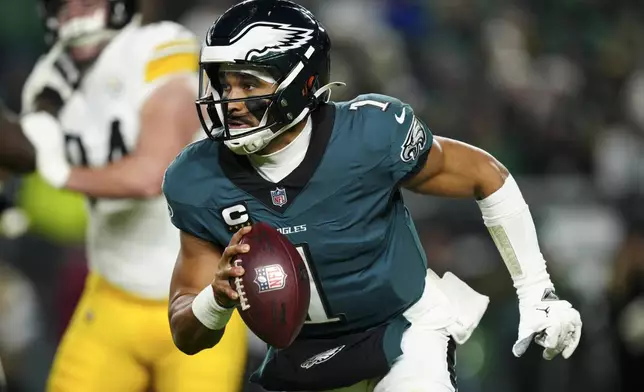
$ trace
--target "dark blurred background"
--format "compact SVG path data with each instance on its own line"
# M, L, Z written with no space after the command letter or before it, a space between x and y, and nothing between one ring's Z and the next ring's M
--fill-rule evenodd
M572 359L541 360L541 351L533 347L525 357L516 360L510 352L519 327L517 305L510 278L488 235L475 202L435 199L407 194L406 199L414 215L432 268L439 272L451 270L491 299L489 310L471 340L457 351L460 392L498 391L547 392L644 391L644 261L644 1L625 0L302 0L326 25L333 40L333 80L347 82L347 88L334 90L333 100L351 99L359 93L375 92L395 96L411 104L435 134L455 138L483 148L501 160L516 177L536 221L542 247L559 294L572 302L581 312L585 327L582 342ZM86 268L83 251L84 209L80 196L50 189L38 177L14 178L1 173L4 210L0 222L0 352L11 383L11 391L43 391L45 378L56 346L82 288ZM0 97L11 109L19 110L21 85L45 47L34 0L1 0L0 5ZM236 1L214 0L142 0L147 20L174 19L201 36L216 17ZM251 348L251 368L261 358L263 345L255 340Z

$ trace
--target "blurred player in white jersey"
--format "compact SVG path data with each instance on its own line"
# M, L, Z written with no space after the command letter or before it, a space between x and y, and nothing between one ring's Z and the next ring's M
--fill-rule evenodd
M198 135L199 123L194 111L197 81L198 45L193 35L179 25L167 22L142 25L133 0L43 0L42 7L52 48L37 63L23 90L23 114L13 119L5 111L0 113L0 165L19 171L36 170L52 186L87 194L90 214L87 241L90 272L83 295L57 353L48 384L50 392L129 392L148 391L153 385L155 392L208 391L238 391L241 386L246 354L246 328L238 317L229 326L223 341L216 349L188 357L174 347L168 323L167 301L170 278L179 246L178 232L167 218L167 208L160 191L164 170L180 150Z

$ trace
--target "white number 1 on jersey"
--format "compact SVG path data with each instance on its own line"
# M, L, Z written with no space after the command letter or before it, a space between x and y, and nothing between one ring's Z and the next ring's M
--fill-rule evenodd
M300 245L296 245L296 248L300 254L306 266L309 278L311 295L308 313L308 318L305 324L318 324L336 322L341 321L341 318L330 316L326 306L326 298L323 293L321 288L318 284L318 280L314 268L310 259L310 253L306 244L302 244Z
M383 112L386 111L390 103L388 102L381 102L373 100L366 100L362 101L358 101L351 104L349 109L355 111L364 106L373 106L381 109Z

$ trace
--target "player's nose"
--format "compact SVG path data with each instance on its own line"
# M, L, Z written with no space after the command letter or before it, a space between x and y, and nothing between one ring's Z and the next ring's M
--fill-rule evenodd
M228 109L229 113L232 112L242 112L246 111L246 107L244 101L234 101L228 103ZM236 99L241 99L245 97L242 89L236 88L232 88L227 97L226 98L231 100Z

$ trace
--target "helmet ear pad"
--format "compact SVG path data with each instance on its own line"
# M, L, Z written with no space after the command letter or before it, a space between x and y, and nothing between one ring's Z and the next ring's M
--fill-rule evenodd
M302 58L300 63L295 65L292 70L280 84L277 89L275 102L272 108L273 115L277 122L282 124L291 122L305 109L314 110L322 100L316 98L314 94L317 88L327 83L321 80L320 75L317 70L325 66L324 62L328 62L328 53L314 52L310 59ZM304 70L309 70L309 72L304 72Z

